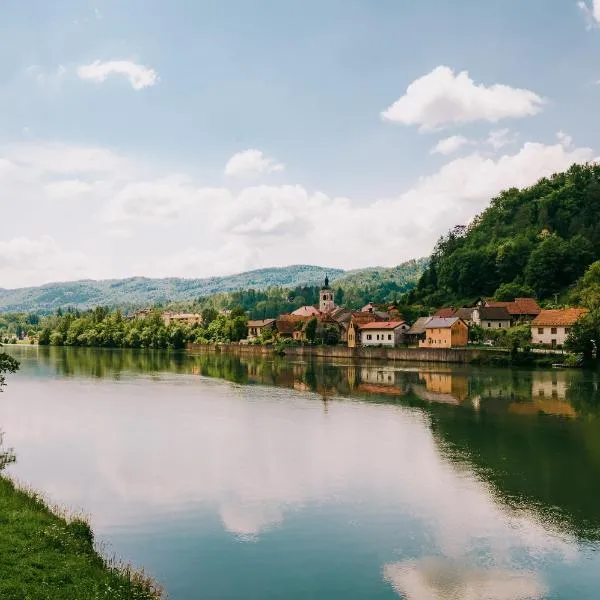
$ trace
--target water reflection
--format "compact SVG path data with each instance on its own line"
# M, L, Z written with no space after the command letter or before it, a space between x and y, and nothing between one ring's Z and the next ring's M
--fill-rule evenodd
M94 525L109 536L120 530L151 530L155 523L183 521L181 536L207 535L195 525L206 519L206 511L218 515L223 532L237 542L279 540L276 555L270 556L272 568L286 558L281 543L307 567L314 560L319 571L332 555L358 578L356 562L385 577L396 592L407 598L483 598L490 586L503 592L494 599L541 598L547 581L544 564L579 563L583 540L595 544L599 536L600 429L597 410L598 382L596 375L577 371L527 371L417 365L348 364L209 354L184 354L21 348L22 368L0 405L0 420L20 454L19 477L48 492L53 499L90 512ZM216 575L193 564L189 568L206 579ZM159 569L165 556L143 557L144 565L155 559ZM312 541L303 551L297 540L304 535ZM325 522L317 518L324 506L331 510ZM441 555L452 562L442 563L423 557ZM298 524L299 514L310 514L312 519ZM318 597L346 597L322 592ZM358 597L383 597L371 592ZM359 402L339 401L342 396Z
M418 560L389 564L384 567L384 576L404 600L539 600L545 596L546 590L538 575L532 572L523 572L505 569L474 567L440 557L431 557Z

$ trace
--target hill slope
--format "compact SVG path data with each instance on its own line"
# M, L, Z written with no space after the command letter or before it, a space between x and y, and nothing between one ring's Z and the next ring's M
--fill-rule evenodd
M541 300L561 295L574 285L590 264L600 258L600 165L573 165L568 171L541 180L533 186L520 190L513 188L505 191L491 201L490 206L467 227L457 227L439 241L435 248L429 265L415 289L408 295L408 301L422 303L431 306L472 301L478 297L495 295L499 299L533 293Z
M344 274L344 270L305 265L295 265L281 268L268 268L251 271L229 276L198 279L169 278L163 279L154 279L139 277L117 280L88 280L48 284L38 287L23 288L10 290L0 288L0 312L22 312L33 311L50 312L60 308L72 307L82 309L98 306L143 306L172 301L190 300L217 293L243 289L261 289L273 286L313 285L322 282L327 273L332 281Z

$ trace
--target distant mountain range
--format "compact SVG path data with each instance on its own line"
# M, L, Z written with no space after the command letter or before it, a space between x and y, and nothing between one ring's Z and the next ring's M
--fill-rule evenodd
M403 265L389 269L380 268L362 269L347 272L343 270L309 265L295 265L278 268L265 268L228 276L199 279L170 278L158 279L139 277L109 280L83 280L71 282L50 283L41 286L15 289L0 289L0 312L52 312L60 308L86 309L101 305L126 308L197 299L218 293L252 288L263 289L274 286L289 287L320 284L328 274L330 281L343 286L345 281L349 285L359 285L367 281L372 284L380 278L388 281L392 277L415 284L425 265L423 261L410 261L403 270Z

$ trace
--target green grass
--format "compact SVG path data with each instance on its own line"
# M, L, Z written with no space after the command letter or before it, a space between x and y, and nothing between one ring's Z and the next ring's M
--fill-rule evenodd
M12 481L0 476L0 599L9 600L155 600L163 597L159 588L150 579L128 567L116 564L100 556L94 548L93 533L85 520L79 518L68 519L49 509L45 502L37 494L18 489Z

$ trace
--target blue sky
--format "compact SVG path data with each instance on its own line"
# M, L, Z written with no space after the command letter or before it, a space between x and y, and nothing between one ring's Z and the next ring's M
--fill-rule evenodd
M343 0L309 1L226 0L30 1L5 0L0 10L0 35L3 58L0 68L0 197L3 215L0 237L0 286L9 287L59 279L178 275L193 277L228 273L257 267L307 262L349 268L378 264L390 265L428 253L438 236L454 224L466 222L506 186L532 184L537 178L597 156L600 61L600 2L521 0L474 1Z

